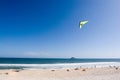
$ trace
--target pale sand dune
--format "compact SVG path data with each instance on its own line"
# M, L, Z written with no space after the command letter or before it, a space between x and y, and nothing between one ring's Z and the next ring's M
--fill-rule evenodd
M0 70L0 80L120 80L120 68L117 69L117 70L114 68L92 68L88 69L84 69L86 70L84 72L83 69L76 69L78 70L73 69L69 69L69 71L66 70L68 69L57 69L53 71L51 70L46 69L36 70L21 70L20 72L16 72L12 70ZM7 73L9 74L4 74Z

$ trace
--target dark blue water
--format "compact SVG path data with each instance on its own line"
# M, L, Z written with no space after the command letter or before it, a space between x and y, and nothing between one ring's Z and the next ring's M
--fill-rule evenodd
M47 64L62 63L84 63L88 62L86 63L91 62L120 62L120 59L86 59L88 58L83 59L75 58L76 59L64 58L0 58L0 64Z
M92 59L84 58L85 59L73 58L74 59L66 58L0 58L0 69L20 69L25 68L29 68L32 66L24 66L26 65L39 64L37 65L46 64L58 64L61 63L59 64L66 63L85 63L100 62L120 62L120 59L94 59L96 58ZM8 64L15 64L14 66L12 65L12 66ZM20 64L21 65L16 66L16 64Z

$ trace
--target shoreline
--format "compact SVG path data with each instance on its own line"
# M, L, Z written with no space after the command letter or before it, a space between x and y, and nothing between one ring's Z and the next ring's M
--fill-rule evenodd
M119 80L120 78L120 63L118 62L101 62L97 63L77 63L67 64L69 63L65 64L55 64L51 65L50 63L49 68L45 68L43 70L43 68L39 68L41 66L35 65L39 67L37 68L35 67L30 68L12 69L0 69L0 79L3 80ZM49 65L47 64L46 63L43 67L46 65L47 66ZM57 69L56 67L55 65L57 65ZM16 64L17 66L19 65L17 64ZM4 64L3 68L5 66ZM61 65L62 67L62 68L60 67ZM1 67L1 63L0 65Z
M120 62L93 62L89 63L65 63L51 64L0 64L0 69L62 69L71 68L69 69L78 68L95 68L110 67L115 67L113 66L119 67L120 66Z

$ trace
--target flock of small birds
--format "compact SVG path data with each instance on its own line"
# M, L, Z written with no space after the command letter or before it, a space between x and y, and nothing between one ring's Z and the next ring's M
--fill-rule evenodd
M0 73L0 75L9 75L9 73L7 72L3 73ZM11 70L14 72L20 72L20 70Z
M81 68L74 68L74 70L79 70ZM66 69L67 72L71 71L69 70L71 69ZM82 69L82 71L86 71L86 69ZM56 70L51 70L53 72Z
M109 68L113 68L117 70L120 69L120 67L113 66L109 66ZM74 70L80 70L81 67L80 65L80 68L74 68ZM87 68L83 68L82 71L86 71ZM71 69L66 69L67 72L71 71L69 70ZM50 71L54 71L56 70L52 70ZM96 69L96 66L95 67Z

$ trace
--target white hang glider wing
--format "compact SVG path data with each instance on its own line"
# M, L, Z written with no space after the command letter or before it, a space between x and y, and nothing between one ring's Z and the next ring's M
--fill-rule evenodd
M88 21L86 19L85 21L81 21L79 24L79 27L82 28L84 24L85 25Z

